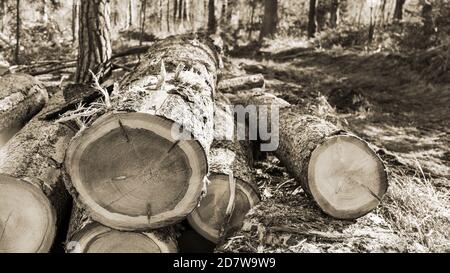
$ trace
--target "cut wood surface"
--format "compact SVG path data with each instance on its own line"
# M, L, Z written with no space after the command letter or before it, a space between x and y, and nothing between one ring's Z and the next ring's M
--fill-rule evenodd
M187 217L190 224L196 231L207 239L215 243L218 243L222 235L230 234L239 229L247 212L260 201L257 187L254 183L251 169L250 169L246 153L234 135L235 129L233 113L228 102L224 97L220 96L216 101L215 118L215 138L208 158L210 165L210 173L209 178L210 182L206 196L202 200L199 207Z
M31 76L24 74L9 74L0 77L0 146L1 146L31 119L36 114L44 107L48 100L48 95L44 85Z
M0 150L0 252L48 252L52 246L57 229L65 219L69 203L69 196L66 191L62 179L61 167L64 160L64 155L69 142L75 133L64 125L48 121L42 121L35 117Z
M218 84L218 90L220 90L220 92L226 93L230 93L241 90L246 90L256 88L264 88L265 84L264 76L261 74L258 74L254 75L246 76L242 76L226 79L222 79Z
M388 184L387 176L383 162L368 144L360 138L348 132L341 130L334 125L318 117L304 114L294 107L286 107L284 102L280 110L279 121L279 134L272 137L279 137L279 146L275 153L285 166L289 172L299 180L303 188L314 200L325 213L340 219L352 219L357 218L373 210L379 203L387 190ZM268 95L258 95L249 98L247 103L258 105L279 105L280 100L274 96Z
M159 230L154 230L146 232L139 232L119 231L102 225L92 220L80 206L75 203L72 213L66 245L66 252L71 253L177 253L177 245L174 232L171 228L166 228Z
M168 38L152 45L138 67L120 82L120 87L112 94L111 105L106 104L106 111L102 114L92 115L93 122L72 141L67 153L66 166L71 182L68 186L71 193L88 212L93 219L107 226L122 230L148 229L166 226L182 220L196 207L204 190L208 166L207 158L213 138L213 99L215 91L220 59L212 42L196 35L182 35ZM179 136L190 136L189 140Z

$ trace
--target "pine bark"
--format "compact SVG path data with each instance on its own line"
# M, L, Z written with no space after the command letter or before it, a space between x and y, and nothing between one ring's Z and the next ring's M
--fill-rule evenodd
M70 140L74 136L74 131L65 125L49 121L40 120L37 115L18 133L4 146L0 150L0 183L6 180L13 181L19 185L24 184L28 185L35 189L49 204L51 208L51 212L48 216L48 233L45 238L33 238L33 240L42 240L40 248L35 250L37 252L48 252L52 246L55 236L61 232L58 228L64 226L64 222L68 220L68 216L67 212L70 207L70 198L66 191L62 177L62 167L64 160L65 152ZM21 226L19 224L15 227L20 230ZM19 237L13 241L22 241ZM34 217L33 214L28 217Z
M78 83L87 83L91 81L91 77L90 70L97 74L99 65L106 63L111 58L112 54L110 31L110 14L109 1L105 0L95 0L91 1L87 0L81 0L79 22L79 44L76 75L75 80ZM106 65L104 69L104 75L108 75L110 72L110 65Z
M0 146L5 142L27 122L42 109L48 100L48 95L44 85L31 76L23 74L8 74L0 78Z

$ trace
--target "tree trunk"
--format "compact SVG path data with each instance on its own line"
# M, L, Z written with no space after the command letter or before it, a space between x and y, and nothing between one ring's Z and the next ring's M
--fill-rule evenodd
M256 7L256 2L254 1L251 2L251 6L250 23L250 28L248 36L248 39L251 40L253 31L254 17L254 15Z
M208 0L208 33L212 34L217 32L217 23L215 15L215 0Z
M267 37L271 37L275 34L277 26L278 18L277 14L278 10L278 0L265 0L264 5L264 13L261 31L259 39L261 42L263 38Z
M18 64L20 63L20 30L21 26L20 13L20 0L16 0L16 38L15 57L15 63Z
M233 135L235 127L233 113L228 101L224 97L220 97L216 99L215 116L215 137L208 160L210 165L210 174L208 178L210 182L206 196L202 200L199 207L194 210L188 217L189 224L201 235L212 242L217 243L223 238L240 229L242 223L246 213L260 201L258 189L254 182L247 156L239 142Z
M178 0L174 0L173 15L173 25L175 26L177 25L177 21L178 5Z
M330 27L332 28L336 28L338 24L339 18L339 8L340 0L333 0L331 1L330 16Z
M41 17L41 21L43 24L47 24L48 22L48 13L47 0L42 0L42 4Z
M144 33L145 33L146 13L147 5L147 0L141 0L141 31L140 36L139 45L142 46Z
M110 111L103 115L74 139L67 152L66 165L72 184L68 186L74 196L88 209L93 219L103 224L117 229L128 230L163 227L181 220L195 208L205 185L204 181L208 171L207 158L213 136L213 100L220 60L211 41L195 35L184 35L171 37L153 44L141 64L120 83L120 92L113 93Z
M330 216L340 219L354 219L362 216L374 209L379 203L387 190L388 184L387 176L383 162L365 141L349 133L339 129L332 124L317 117L303 114L300 109L293 107L280 108L279 119L279 134L272 132L272 138L280 140L278 149L274 152L287 169L300 183L302 187L322 210ZM249 99L248 103L255 105L269 105L273 107L278 103L276 97L256 96Z
M5 25L5 17L7 9L6 2L7 4L7 0L0 0L0 24L1 24L0 28L0 32L4 32Z
M141 232L128 232L116 230L102 225L92 220L85 211L81 207L74 203L70 222L66 245L66 252L69 253L177 253L177 247L175 234L171 228Z
M4 146L0 150L0 226L2 230L0 242L0 252L49 252L58 230L68 218L66 212L70 209L69 196L66 191L61 176L61 168L68 143L75 133L64 125L50 121L43 121L37 116L32 120Z
M169 34L171 30L170 29L170 0L167 0L167 5L166 18L167 30Z
M79 7L80 5L79 0L74 0L72 8L72 27L71 25L72 31L72 43L76 43L78 38L79 26Z
M92 1L86 0L81 0L79 25L80 23L78 58L77 62L76 79L75 79L77 83L86 83L91 81L90 70L97 74L98 65L106 63L110 59L112 55L110 31L110 15L109 0L96 0ZM104 75L108 75L110 72L110 66L106 66L105 69Z
M44 107L48 100L48 95L42 83L41 83L31 76L23 74L9 74L4 76L0 77L0 146L1 146L18 131L36 114Z
M127 12L127 16L126 29L132 28L134 24L135 4L134 0L128 0ZM108 3L110 2L106 0Z
M309 38L313 38L315 36L316 28L316 0L310 0L309 2L309 6L308 25L308 36Z
M403 17L403 8L405 1L406 0L396 0L395 4L394 15L394 21L398 21L396 22L402 21Z

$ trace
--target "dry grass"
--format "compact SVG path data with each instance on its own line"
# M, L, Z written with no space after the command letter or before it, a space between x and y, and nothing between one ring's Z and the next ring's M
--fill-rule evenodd
M394 231L405 240L411 248L407 251L416 252L422 251L437 252L450 252L450 197L449 192L438 191L433 185L432 179L426 177L418 165L416 175L413 176L405 174L402 170L396 169L391 172L390 187L385 199L377 211L391 226Z

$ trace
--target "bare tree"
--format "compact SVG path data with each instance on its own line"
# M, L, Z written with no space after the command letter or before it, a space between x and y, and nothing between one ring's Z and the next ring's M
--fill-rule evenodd
M76 83L85 83L91 81L90 70L94 71L96 73L100 64L105 64L102 74L107 75L110 71L110 67L106 63L111 58L112 54L110 32L110 13L109 0L81 0L79 22L80 27L79 34L79 44L77 65L76 78Z
M316 21L315 23L316 17L316 0L310 0L309 2L309 6L308 25L308 37L310 38L314 37L316 30Z
M278 20L278 1L276 0L265 0L264 5L264 12L262 26L259 39L261 40L266 37L270 37L274 35L276 31Z

